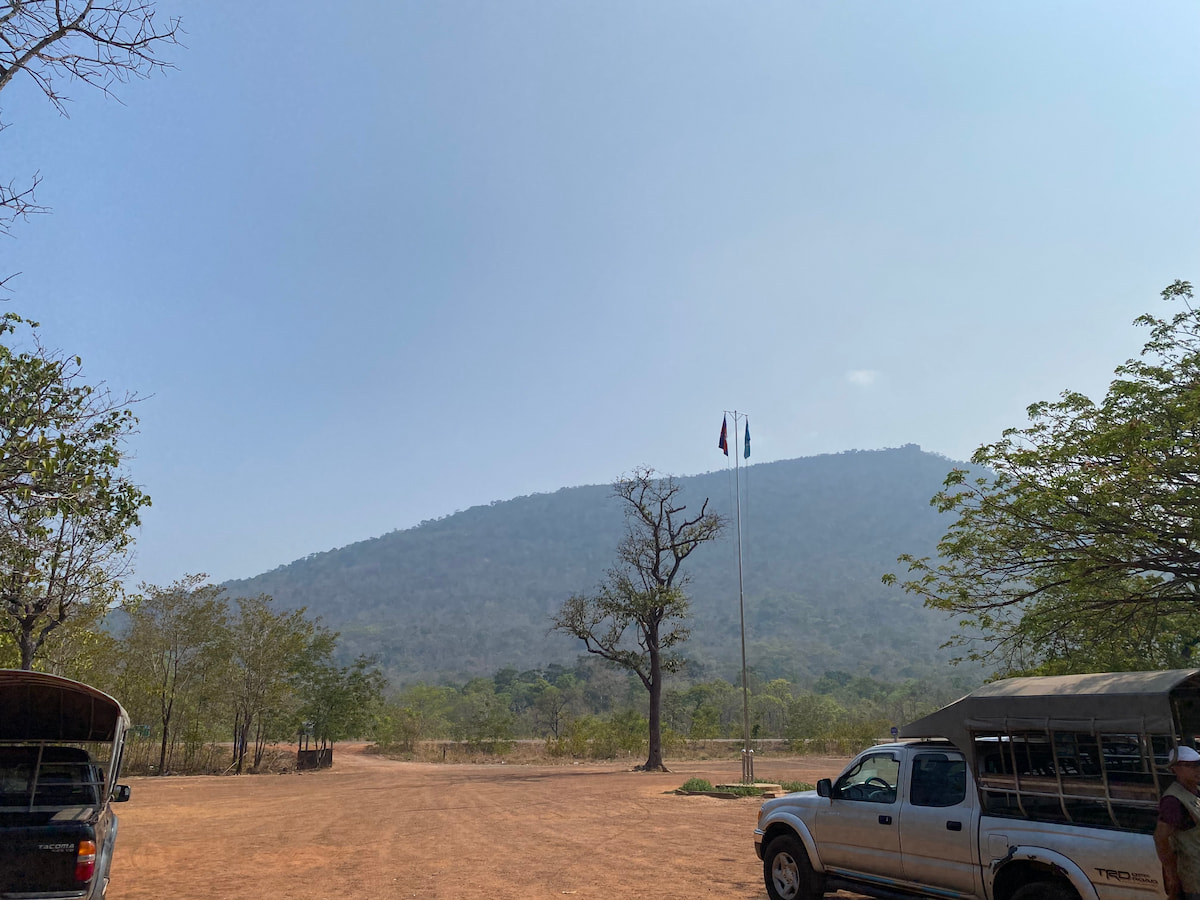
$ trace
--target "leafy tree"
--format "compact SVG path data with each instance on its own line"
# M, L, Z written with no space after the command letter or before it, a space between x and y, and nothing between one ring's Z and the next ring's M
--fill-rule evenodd
M821 738L829 736L846 717L846 712L837 702L827 695L811 693L800 693L789 702L787 722L784 729L784 735L790 740L796 741L813 738Z
M112 611L89 605L78 610L71 620L69 629L60 628L51 633L39 651L38 664L41 670L91 684L112 693L101 686L109 680L110 673L120 665L122 642L106 627Z
M66 98L58 85L63 79L91 86L110 95L115 83L148 76L171 66L159 54L164 45L176 43L180 25L177 19L158 22L153 0L13 0L0 13L0 91L6 88L21 74L28 76L60 113L66 115ZM14 220L43 210L33 202L38 179L36 174L29 183L0 182L0 234L6 233Z
M980 447L971 458L976 472L954 469L933 501L938 509L958 516L938 546L939 559L900 557L910 570L903 587L934 608L957 613L968 630L978 632L984 645L968 655L998 657L1010 670L1059 672L1177 666L1188 663L1200 638L1200 312L1192 308L1192 286L1178 280L1161 292L1164 299L1185 307L1167 319L1144 314L1135 321L1151 333L1140 355L1119 366L1101 404L1070 390L1057 401L1036 403L1028 408L1029 426L1006 430L999 441Z
M706 704L697 707L692 716L690 732L691 737L698 740L706 740L718 738L721 734L721 719L720 710L711 705Z
M153 699L161 732L158 773L163 774L168 769L168 754L173 738L172 727L179 704L218 664L223 651L228 645L228 610L223 589L206 583L205 574L187 575L166 588L143 584L144 595L127 604L129 627L125 641L126 669Z
M689 636L685 621L689 610L682 564L699 546L718 537L723 525L720 515L707 511L707 498L696 515L688 516L679 496L680 488L673 478L656 478L652 469L642 467L614 484L614 495L622 501L627 530L617 549L618 561L594 595L574 595L565 602L554 619L554 628L582 640L587 651L635 673L649 694L649 746L645 769L666 771L662 757L661 708L664 674L678 669L681 660L669 651Z
M380 711L385 680L375 667L375 662L372 658L360 656L350 667L338 667L327 658L314 663L301 675L300 692L304 702L300 713L306 723L311 726L313 736L323 748L336 741L365 734L372 729L376 714Z
M487 678L473 678L464 685L451 713L451 734L455 740L464 741L474 746L491 746L504 745L513 739L515 719L508 707L507 695L497 694L492 680Z
M49 353L35 343L32 350L18 351L0 343L0 630L10 635L18 649L20 667L28 670L51 634L74 618L100 615L120 594L119 578L126 572L126 554L133 541L132 529L140 523L139 512L151 499L122 472L124 444L137 424L130 408L134 397L118 398L83 381L81 359ZM0 336L11 333L22 320L10 314L0 319Z
M417 684L405 688L393 702L385 704L381 723L382 739L385 744L397 744L407 752L412 752L419 740L440 737L448 733L450 716L457 693L453 688Z
M295 676L312 660L326 657L335 637L304 617L305 609L275 612L271 609L272 597L261 595L254 598L238 598L238 616L230 629L230 658L234 721L234 768L241 774L252 736L254 740L253 767L260 765L267 740L293 734L292 726L299 723L299 700L294 689Z
M716 679L692 685L685 694L686 701L693 708L688 733L696 739L710 739L732 735L732 729L738 725L737 733L741 735L742 713L742 695L739 688L727 681Z
M762 736L780 733L786 723L790 697L782 697L772 694L756 694L751 701L751 715L753 732L755 736Z
M583 707L583 688L570 673L557 678L555 685L543 682L543 687L538 694L533 707L533 725L537 736L549 735L556 739L562 737L565 727L573 717L579 714Z
M534 725L539 732L544 731L554 738L560 737L562 727L565 722L567 712L570 706L570 701L567 695L557 687L547 684L543 690L539 693L534 705Z

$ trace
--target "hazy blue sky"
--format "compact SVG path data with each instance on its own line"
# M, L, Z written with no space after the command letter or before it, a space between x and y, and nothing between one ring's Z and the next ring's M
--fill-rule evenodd
M1192 2L551 2L309 2L160 2L161 13L183 15L186 47L168 51L177 71L118 89L123 105L76 86L68 119L59 118L27 81L3 92L2 180L42 172L40 201L54 208L0 242L0 271L20 271L7 307L42 321L45 342L83 357L89 378L144 395L130 472L155 498L138 536L137 577L161 584L200 570L223 581L489 501L611 479L641 463L682 475L724 466L716 444L723 409L750 412L755 462L912 443L957 459L1023 421L1026 405L1072 387L1097 397L1145 336L1130 323L1142 311L1168 313L1157 292L1174 278L1200 279L1200 6Z

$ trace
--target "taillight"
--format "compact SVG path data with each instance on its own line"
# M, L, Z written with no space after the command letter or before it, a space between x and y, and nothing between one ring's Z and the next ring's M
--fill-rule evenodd
M78 882L86 882L91 880L94 874L96 862L96 843L91 840L81 840L79 844L74 878Z

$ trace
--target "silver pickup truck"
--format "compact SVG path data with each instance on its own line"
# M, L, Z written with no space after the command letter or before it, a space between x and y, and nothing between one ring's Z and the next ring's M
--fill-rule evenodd
M763 864L766 889L772 900L813 900L839 889L890 900L924 897L990 900L1154 900L1163 896L1161 868L1152 841L1158 798L1172 779L1165 763L1173 745L1196 746L1200 728L1200 669L1010 679L990 684L899 731L903 740L866 749L835 779L821 779L815 791L789 794L763 803L755 832L755 849Z

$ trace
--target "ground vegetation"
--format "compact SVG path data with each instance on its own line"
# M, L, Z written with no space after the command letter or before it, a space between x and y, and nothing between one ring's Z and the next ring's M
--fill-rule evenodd
M539 741L548 757L566 759L638 759L648 751L647 694L636 675L621 672L616 689L611 678L615 673L598 658L584 656L572 668L558 665L519 672L511 668L500 669L492 678L477 677L459 686L412 684L392 694L383 707L374 737L386 751L415 758L467 758L515 753L517 742ZM957 675L890 682L833 670L807 686L776 679L766 682L750 671L752 738L796 751L846 752L888 737L891 729L949 703L976 686ZM663 744L668 752L679 754L735 752L742 736L742 702L740 686L724 679L691 680L684 672L663 693ZM550 695L560 707L555 722L540 714L541 700ZM606 684L593 690L594 679Z

